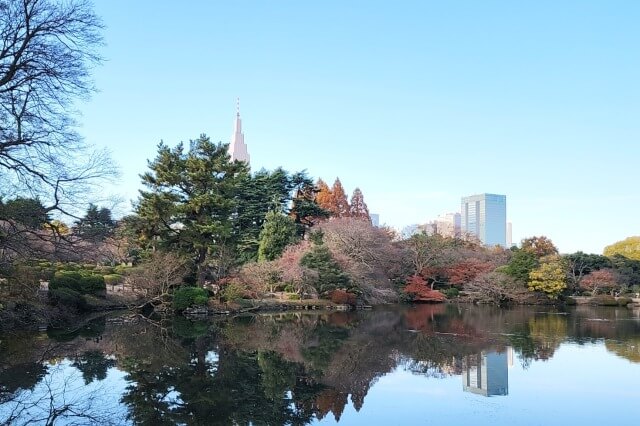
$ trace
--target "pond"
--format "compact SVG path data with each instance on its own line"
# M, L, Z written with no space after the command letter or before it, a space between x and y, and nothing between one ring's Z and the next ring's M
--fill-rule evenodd
M178 318L168 321L156 321L126 313L92 319L76 330L0 336L0 424L141 424L156 425L187 424L254 425L357 424L458 424L561 425L612 422L635 424L640 415L640 311L623 308L580 307L563 309L536 306L505 309L483 306L449 305L390 306L355 312L291 312L194 321Z

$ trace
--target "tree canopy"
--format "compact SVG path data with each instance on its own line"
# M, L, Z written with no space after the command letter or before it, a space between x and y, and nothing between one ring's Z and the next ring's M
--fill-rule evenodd
M140 177L147 190L142 190L135 210L142 220L140 231L150 245L170 248L190 258L196 266L198 282L203 283L207 274L207 264L219 274L227 269L234 236L234 222L237 218L238 195L241 184L248 179L248 166L242 162L230 162L226 145L213 143L203 134L199 139L192 141L187 151L182 143L171 149L163 143L159 144L157 157L149 163L149 170Z
M640 260L640 236L632 236L605 247L604 251L604 255L610 257L616 255L621 255L633 260Z

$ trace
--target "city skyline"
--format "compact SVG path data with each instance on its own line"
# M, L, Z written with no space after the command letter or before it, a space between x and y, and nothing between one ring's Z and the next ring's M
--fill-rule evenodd
M195 2L192 8L142 1L132 4L118 0L95 4L105 24L104 64L93 71L99 92L88 102L80 104L82 133L89 142L109 149L121 169L122 179L108 191L125 198L124 211L136 197L148 159L152 159L161 140L170 146L206 134L214 141L228 142L236 97L240 97L253 170L281 167L291 171L306 169L312 177L332 180L339 175L348 193L359 185L371 210L380 214L380 221L397 228L420 222L456 207L462 194L492 192L509 195L509 220L514 222L513 242L535 235L548 235L562 252L582 251L600 253L606 245L640 233L636 213L640 208L634 176L640 152L638 117L640 110L640 58L632 54L640 40L640 4L633 2L539 2L528 4L462 2L458 4L411 2L400 8L381 3L363 5L328 2L322 5L254 3L218 4ZM167 66L167 50L172 52L172 66ZM608 220L614 211L619 220Z

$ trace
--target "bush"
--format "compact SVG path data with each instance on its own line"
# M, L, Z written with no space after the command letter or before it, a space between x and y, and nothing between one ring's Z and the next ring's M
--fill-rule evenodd
M223 288L222 292L222 296L226 302L234 302L242 298L245 294L245 290L244 286L239 283L235 281L231 281Z
M343 290L338 289L331 292L330 299L333 303L340 304L344 304L354 306L356 303L356 296L353 294Z
M76 309L80 311L84 311L88 309L87 303L83 296L80 293L69 288L61 287L63 288L50 289L49 294L49 299L53 305L64 305L64 306Z
M105 281L104 277L97 275L84 274L76 271L60 271L55 273L54 277L50 280L49 289L56 289L65 288L73 290L81 294L100 294L106 291Z
M198 287L181 287L174 292L173 297L173 306L176 311L180 312L194 305L203 306L207 304L208 298L208 294L205 289Z
M631 298L625 297L619 297L617 300L619 306L626 306L632 302Z
M447 298L449 298L449 299L458 297L460 292L459 292L458 288L454 287L452 287L442 291Z
M300 300L300 295L296 294L290 294L287 296L288 300Z
M114 267L106 266L97 266L99 267L94 267L95 272L103 275L107 275L116 274L115 269Z
M123 275L127 272L131 270L133 268L130 266L123 265L119 265L115 267L114 266L113 270L115 274Z
M116 274L109 274L103 276L106 285L109 285L114 286L122 283L124 277L122 275Z

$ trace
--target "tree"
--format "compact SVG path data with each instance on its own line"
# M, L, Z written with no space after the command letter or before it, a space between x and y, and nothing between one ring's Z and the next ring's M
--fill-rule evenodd
M538 261L535 255L532 252L519 249L514 250L511 258L508 264L501 268L501 271L510 276L523 285L526 285L529 279L530 274L538 265Z
M334 212L334 207L335 203L334 198L332 191L326 183L322 179L318 179L316 184L317 192L315 200L318 205L323 209L327 211L331 214L335 213Z
M538 259L545 256L558 255L558 250L550 239L544 236L536 236L524 239L523 238L521 245L521 250L534 254Z
M141 233L152 247L174 251L191 259L196 269L196 279L201 285L210 274L214 279L224 275L234 260L234 219L237 215L238 198L240 183L247 179L248 169L244 162L230 162L226 144L213 144L207 136L203 135L192 143L190 149L186 153L182 142L172 149L163 143L159 144L157 157L149 163L150 170L141 176L146 190L142 190L135 210L141 219Z
M260 234L259 240L258 261L273 260L279 257L287 246L294 243L297 238L296 226L294 220L288 216L277 210L271 210L267 215Z
M603 252L605 256L611 257L615 255L621 255L633 260L637 260L640 261L640 236L632 236L620 241L606 247Z
M598 291L607 292L613 292L620 289L619 278L617 273L613 270L609 268L604 269L595 270L584 277L580 284L581 288L590 291L593 296L597 295Z
M403 290L410 298L412 301L429 302L442 302L446 301L446 298L440 291L434 290L428 286L426 281L421 277L417 275L413 275L407 280L406 285Z
M333 196L332 214L336 217L350 217L350 207L347 198L346 194L339 178L336 178L331 191Z
M104 207L99 209L95 204L90 203L85 216L76 222L77 232L83 239L95 242L101 241L108 237L113 231L115 227L115 222L112 218L110 209Z
M606 256L594 254L587 254L580 251L575 253L563 256L568 266L568 283L573 291L577 290L580 287L581 281L586 275L598 270L611 267L612 265L611 260L606 257Z
M549 256L542 259L540 266L531 271L529 277L528 287L530 291L540 291L546 294L552 299L556 299L565 289L566 285L565 281L566 277L566 266L563 261L559 256Z
M337 218L319 225L323 233L323 241L348 275L352 286L356 288L364 300L370 303L395 301L398 293L393 290L393 284L403 281L410 269L408 262L403 261L403 251L392 240L389 234L382 229L373 226L369 221L353 218Z
M51 222L51 218L47 209L39 199L17 197L4 203L0 199L0 221L15 221L30 229L39 229L45 224Z
M355 188L351 198L350 209L350 216L353 217L369 221L371 221L368 208L364 200L362 192L359 188Z
M304 236L308 230L320 220L328 218L330 213L319 205L316 199L319 192L318 188L314 186L311 180L305 172L300 172L293 175L294 193L289 214L294 220L297 226L299 235Z
M349 278L335 260L327 247L324 243L314 244L310 251L304 254L300 262L301 265L317 272L317 278L314 285L319 295L325 296L332 291L339 288L346 289L351 286Z
M94 153L76 131L74 103L88 96L93 90L90 75L91 68L101 61L96 49L100 46L102 25L87 0L71 0L63 2L47 0L5 0L0 3L0 120L0 179L4 190L10 189L17 195L39 197L48 212L56 210L64 214L70 213L78 202L85 199L96 179L112 175L112 168L105 153Z

